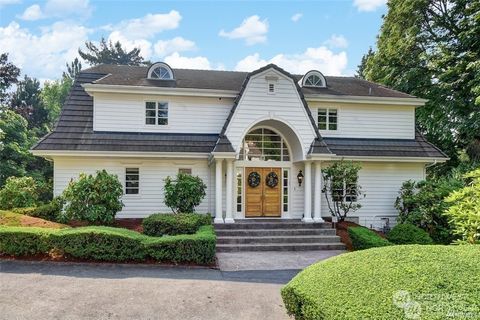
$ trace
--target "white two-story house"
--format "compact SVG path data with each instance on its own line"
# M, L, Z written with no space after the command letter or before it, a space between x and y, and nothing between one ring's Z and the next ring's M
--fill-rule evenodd
M325 77L321 72L313 70L303 75L293 75L275 65L271 64L250 73L241 72L174 69L162 62L146 67L111 65L101 65L82 71L76 79L54 130L31 149L34 154L52 160L54 164L54 194L59 195L71 180L83 172L90 174L101 168L118 175L124 186L124 207L118 218L141 218L157 212L171 212L164 204L163 193L164 178L182 172L200 176L208 187L206 197L196 211L214 214L216 223L232 223L236 220L254 217L300 218L307 222L320 222L331 216L322 192L322 168L341 158L361 162L359 182L366 197L360 200L363 208L352 214L362 225L380 227L388 217L393 222L396 215L394 202L403 181L410 179L416 180L425 179L425 167L448 159L446 155L423 138L415 129L415 109L424 105L424 100L354 77Z

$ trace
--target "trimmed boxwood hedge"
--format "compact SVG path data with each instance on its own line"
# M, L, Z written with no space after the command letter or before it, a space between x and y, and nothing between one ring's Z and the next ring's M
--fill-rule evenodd
M194 213L164 214L158 213L149 216L143 220L143 233L152 236L174 235L187 234L192 234L198 231L201 225L207 225L211 224L211 217L208 213L207 215Z
M477 318L480 314L480 251L479 245L450 246L429 245L400 245L347 253L317 263L303 270L280 291L288 313L298 320L323 319L404 319L407 312L415 312L414 304L419 302L421 309L420 319L445 319L449 317L446 312L450 311L457 314L459 318Z
M361 250L378 247L388 246L392 244L387 240L383 238L375 232L367 228L363 227L348 227L348 233L351 240L352 244L354 250Z
M387 235L387 239L391 242L395 244L433 244L433 240L426 231L416 226L411 224L406 223L404 224L397 224Z
M61 252L66 256L80 259L110 261L139 261L147 259L152 259L162 262L184 262L202 264L214 263L216 240L213 226L201 226L195 234L174 236L152 237L125 229L109 227L86 227L66 229L56 229L21 227L0 227L0 254L19 256L27 255L46 254L52 251Z

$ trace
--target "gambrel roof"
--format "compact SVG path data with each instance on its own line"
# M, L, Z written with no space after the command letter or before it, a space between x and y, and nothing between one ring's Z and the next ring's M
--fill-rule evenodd
M65 102L54 130L39 141L31 150L40 151L148 152L175 153L201 153L207 154L213 151L216 146L220 152L233 152L228 140L222 139L222 134L164 133L98 132L93 130L93 99L85 90L82 85L88 83L139 86L173 86L185 88L196 88L240 91L245 81L252 73L178 69L174 69L176 81L161 82L145 79L147 67L101 65L83 71L79 73ZM318 132L318 138L312 142L310 153L317 154L334 154L338 156L377 156L435 158L448 158L445 154L428 142L418 132L415 139L365 139L343 138L322 138ZM307 90L321 90L327 94L352 95L364 95L367 87L375 87L370 92L381 97L392 97L413 98L412 96L355 78L335 77L327 77L328 88L298 88L303 94ZM296 80L301 77L288 74Z

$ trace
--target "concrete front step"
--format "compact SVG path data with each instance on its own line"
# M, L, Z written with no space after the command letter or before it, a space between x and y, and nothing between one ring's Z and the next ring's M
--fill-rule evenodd
M217 244L261 244L290 243L339 243L340 239L338 236L320 236L316 235L291 236L283 236L258 236L240 237L234 236L228 237L222 236L217 237Z
M346 246L342 243L297 243L295 244L217 244L217 252L228 252L251 251L298 251L321 250L344 250Z
M241 236L245 237L254 236L286 236L284 237L293 236L316 236L314 235L332 236L336 235L335 229L234 229L232 230L216 230L217 237L222 237Z
M327 229L331 228L331 224L327 223L306 223L299 221L284 221L266 222L256 221L254 222L226 223L224 224L215 224L214 226L216 230L249 229Z

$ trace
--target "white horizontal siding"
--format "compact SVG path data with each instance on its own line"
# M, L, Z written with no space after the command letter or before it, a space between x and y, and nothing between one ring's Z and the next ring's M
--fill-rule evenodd
M66 187L71 179L76 179L82 172L92 174L98 170L105 169L109 172L117 175L124 186L125 180L125 167L138 167L140 170L140 195L125 195L121 198L125 206L116 216L120 218L142 218L154 213L163 212L171 212L170 208L166 207L164 203L164 191L163 193L164 179L168 176L173 176L177 174L179 168L192 168L192 174L197 175L202 179L207 186L207 194L204 200L195 210L202 213L211 212L211 203L213 203L214 189L214 185L211 180L211 170L208 166L207 160L179 160L123 159L76 158L59 157L54 159L54 194L59 196Z
M260 74L256 75L250 79L228 127L226 134L235 149L238 149L245 134L253 125L261 121L268 120L277 120L286 124L296 132L304 153L307 152L315 136L315 132L312 126L292 80L274 70L268 70ZM278 80L273 82L275 85L275 94L268 94L268 82L265 76L271 76L278 77Z
M392 139L413 139L415 135L415 107L411 106L400 106L378 105L329 103L309 102L309 106L316 122L317 122L318 108L330 108L338 110L338 129L334 131L330 130L320 130L321 135L325 137L375 138Z
M357 211L349 214L350 217L358 217L360 224L370 227L381 228L384 222L379 218L384 217L390 217L390 223L395 225L395 217L399 214L393 205L395 201L401 186L404 181L411 179L417 181L424 179L424 163L396 163L374 162L362 162L362 168L359 173L359 184L365 197L362 196L358 202L363 206ZM327 217L331 216L324 193L321 197L322 208L321 206L322 216ZM322 167L329 166L325 162Z
M233 100L229 98L208 98L200 97L196 98L188 97L154 96L127 94L116 94L96 93L94 97L94 130L101 131L142 132L202 133L219 133L233 104ZM145 101L153 101L168 102L169 106L168 113L168 126L145 125Z

